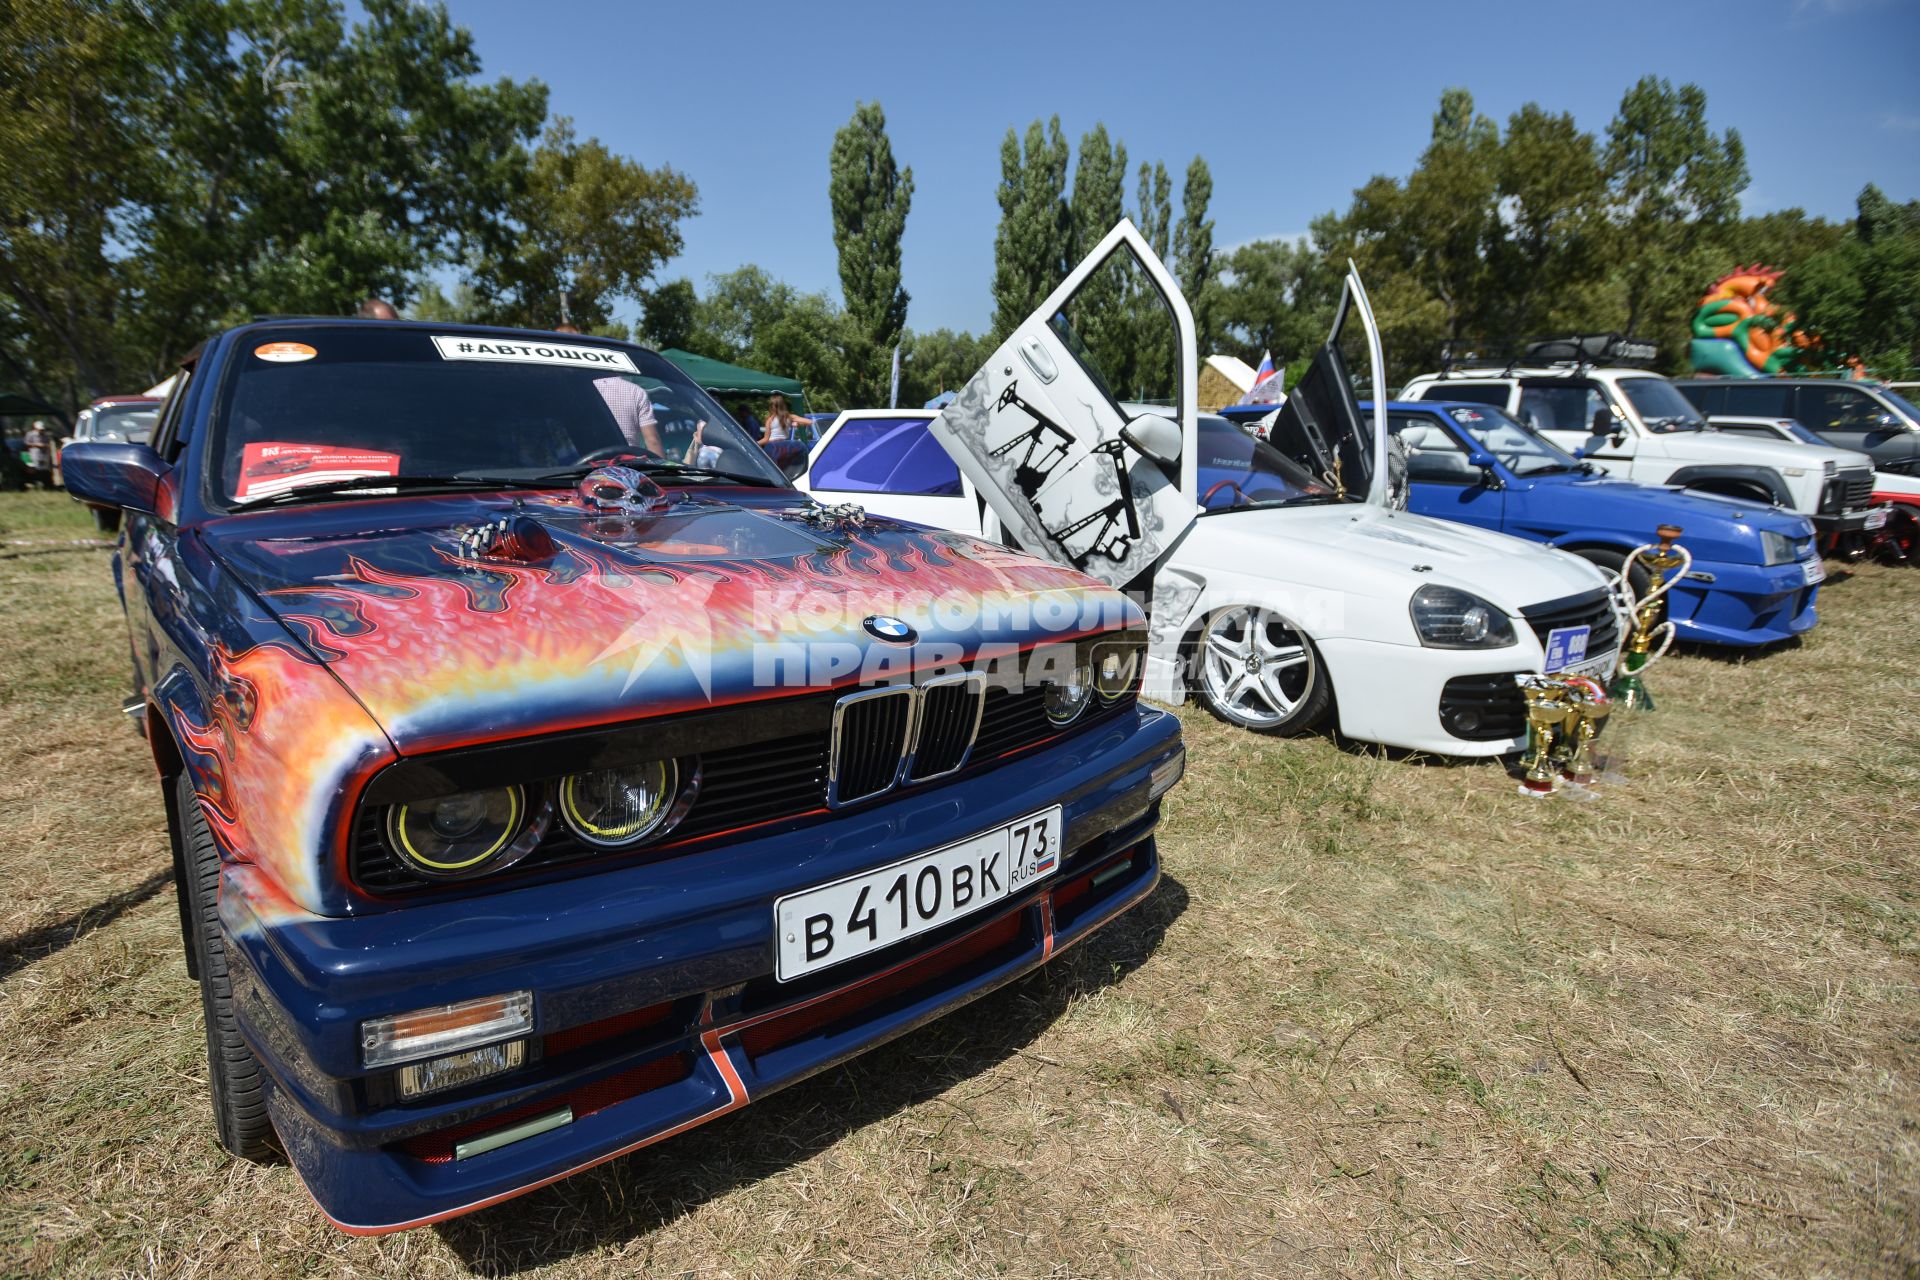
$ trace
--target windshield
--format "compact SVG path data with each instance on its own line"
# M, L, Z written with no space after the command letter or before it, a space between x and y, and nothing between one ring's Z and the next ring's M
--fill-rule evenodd
M1920 429L1920 410L1900 394L1887 388L1881 388L1879 394L1905 418L1908 429Z
M1197 470L1200 504L1207 514L1238 508L1279 506L1334 498L1330 488L1313 480L1307 472L1266 443L1256 439L1225 418L1210 414L1197 417Z
M92 439L99 441L136 443L148 443L157 417L158 405L112 405L93 409Z
M1490 453L1504 466L1518 476L1525 476L1579 470L1581 465L1573 456L1496 407L1451 407L1446 413L1481 448Z
M738 476L751 484L784 485L785 481L756 445L711 398L662 357L635 347L563 337L549 342L488 333L437 333L429 327L290 326L248 335L214 422L209 471L217 502L254 503L305 487L350 482L358 477L436 478L566 483L552 478L627 454L635 466L668 472L691 467ZM726 483L726 475L676 475L674 483Z
M1657 433L1704 430L1707 424L1698 411L1671 382L1659 377L1619 378L1618 387L1649 429Z

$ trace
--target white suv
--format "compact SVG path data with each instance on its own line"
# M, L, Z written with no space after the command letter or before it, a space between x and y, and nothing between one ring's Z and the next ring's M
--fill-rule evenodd
M1535 343L1518 359L1507 362L1473 362L1413 379L1402 392L1401 399L1464 401L1498 406L1616 476L1649 485L1670 485L1747 501L1763 501L1808 516L1822 533L1847 533L1865 528L1872 505L1873 474L1870 460L1860 453L1716 432L1670 380L1626 361L1652 359L1651 345L1610 336Z

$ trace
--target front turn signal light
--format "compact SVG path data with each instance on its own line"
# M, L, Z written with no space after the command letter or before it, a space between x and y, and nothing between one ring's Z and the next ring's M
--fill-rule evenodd
M523 990L367 1020L361 1024L362 1062L369 1069L441 1056L485 1044L528 1035L532 1029L533 995Z

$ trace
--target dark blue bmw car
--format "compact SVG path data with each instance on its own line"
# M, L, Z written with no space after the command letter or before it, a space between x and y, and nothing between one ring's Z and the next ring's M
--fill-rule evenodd
M708 396L658 355L626 344L541 333L364 321L273 321L226 331L187 360L150 443L75 443L65 459L71 493L127 517L115 566L129 627L133 694L125 708L149 741L168 806L187 970L201 982L214 1119L223 1145L249 1159L280 1146L329 1219L356 1234L397 1230L486 1206L697 1126L948 1011L1043 963L1144 898L1156 884L1158 803L1184 765L1177 721L1136 701L1146 636L1138 607L1097 581L979 540L818 505L796 491Z

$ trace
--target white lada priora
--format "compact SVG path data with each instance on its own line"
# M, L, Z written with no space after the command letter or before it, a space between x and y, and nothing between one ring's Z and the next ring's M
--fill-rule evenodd
M1010 338L943 413L921 410L845 411L821 437L796 483L824 503L855 502L876 513L1006 540L1150 595L1149 695L1176 704L1192 693L1222 719L1258 731L1299 734L1334 720L1342 735L1401 748L1458 756L1500 755L1525 746L1524 705L1513 675L1554 669L1608 675L1618 652L1621 616L1606 576L1581 558L1496 533L1391 510L1387 501L1384 422L1361 420L1337 341L1348 311L1359 314L1379 360L1363 293L1353 278L1333 337L1287 403L1302 437L1322 445L1321 466L1303 465L1219 417L1194 412L1192 319L1175 285L1130 223L1123 223ZM1168 349L1182 360L1176 405L1150 414L1129 413L1072 325L1078 289L1116 254L1167 303Z

